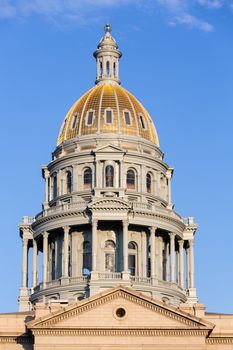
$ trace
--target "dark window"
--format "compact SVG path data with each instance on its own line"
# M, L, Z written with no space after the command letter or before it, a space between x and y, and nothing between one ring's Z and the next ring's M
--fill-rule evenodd
M135 172L131 169L127 171L127 188L130 189L135 189Z
M72 191L72 175L70 171L67 171L66 185L67 187L67 193L71 193Z
M116 63L114 61L113 66L113 73L115 77L116 75Z
M115 249L115 245L114 241L110 240L107 240L105 243L105 248L111 249Z
M65 131L66 126L67 122L67 118L63 123L61 133L62 135Z
M129 271L132 276L135 276L136 259L136 255L134 254L129 254L128 257L128 267Z
M100 63L100 76L102 76L103 72L103 65L101 61Z
M136 248L137 248L135 243L131 241L131 242L128 243L128 249L136 250Z
M107 167L106 165L105 173L106 183L106 187L113 187L114 185L114 170L113 166L109 165Z
M54 200L57 196L57 176L55 176L57 175L53 176L53 198Z
M89 111L88 113L87 120L87 125L92 125L93 121L93 115L94 115L93 111Z
M106 123L112 123L112 111L111 110L107 110L106 113Z
M109 76L110 74L110 65L109 61L107 61L106 66L106 75Z
M151 184L152 186L151 175L148 173L147 172L146 179L146 184L147 192L150 193L151 193Z
M84 189L91 189L92 187L92 170L89 168L87 168L86 170L85 168L83 181L84 183Z
M126 312L124 308L118 308L116 311L116 316L120 318L124 317L126 314Z
M83 274L85 275L89 275L91 271L91 246L90 242L86 241L84 241L83 246Z
M146 125L144 119L142 115L140 115L140 119L141 125L143 129L146 129Z
M125 121L126 125L131 125L131 121L130 114L127 110L126 112L124 112Z
M76 125L78 116L76 115L74 115L72 120L71 129L74 129Z

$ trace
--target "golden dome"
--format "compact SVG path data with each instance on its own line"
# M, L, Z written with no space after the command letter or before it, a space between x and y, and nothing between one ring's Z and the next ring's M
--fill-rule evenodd
M158 146L159 144L157 133L152 120L146 109L142 105L131 93L117 84L109 82L99 83L83 95L80 99L76 101L67 114L63 122L58 138L57 145L59 145L64 141L86 135L106 133L119 133L123 135L141 137L152 142Z

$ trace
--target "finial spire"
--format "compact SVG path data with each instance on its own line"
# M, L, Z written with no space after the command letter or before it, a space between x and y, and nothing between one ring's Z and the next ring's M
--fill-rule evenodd
M101 39L96 51L93 54L96 59L97 67L97 71L96 84L101 82L108 81L114 82L120 84L119 75L119 61L122 55L122 53L118 50L118 46L114 38L111 34L112 29L110 24L106 23L104 27L105 34Z

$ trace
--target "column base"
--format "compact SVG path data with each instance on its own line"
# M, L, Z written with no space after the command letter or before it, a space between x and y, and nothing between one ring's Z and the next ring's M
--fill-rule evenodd
M18 298L19 309L19 313L20 312L30 311L31 309L31 304L29 299L28 290L27 288L21 288L20 290L20 294Z
M189 288L187 292L187 302L189 305L193 305L198 303L198 299L196 293L196 288Z

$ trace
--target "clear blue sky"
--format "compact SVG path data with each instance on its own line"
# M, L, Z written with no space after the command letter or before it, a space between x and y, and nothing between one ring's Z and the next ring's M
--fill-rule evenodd
M149 111L155 123L167 163L175 167L172 187L175 208L183 217L194 216L199 225L195 243L196 285L199 298L206 306L208 311L233 312L232 296L233 292L233 212L232 208L233 190L232 180L233 166L232 158L233 140L233 0L152 0L148 1L100 0L0 0L0 71L1 169L0 173L1 195L1 217L0 274L1 278L0 299L0 312L16 310L21 278L21 244L17 225L23 215L34 215L40 211L44 193L44 185L41 176L41 165L50 162L60 125L68 109L78 97L94 84L95 76L95 62L92 55L102 34L105 22L110 20L116 38L123 53L120 68L122 85L136 95Z

